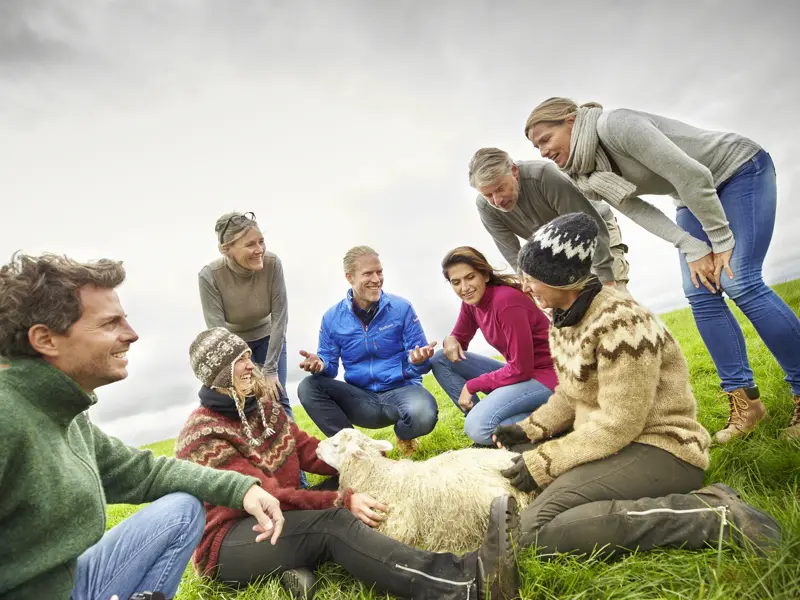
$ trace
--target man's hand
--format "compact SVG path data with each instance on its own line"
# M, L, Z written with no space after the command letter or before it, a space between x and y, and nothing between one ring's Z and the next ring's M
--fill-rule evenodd
M466 359L465 353L458 340L453 336L447 336L443 342L443 351L446 357L452 362L456 363Z
M257 532L256 543L270 538L271 545L275 545L282 531L285 519L280 508L280 504L278 500L259 486L254 484L246 493L243 500L243 509L258 520L258 524L253 526L253 531Z
M508 479L513 486L523 492L533 492L538 487L523 458L522 454L516 456L512 459L514 463L511 467L500 472L501 474Z
M459 406L467 413L474 405L472 397L473 395L469 392L466 383L462 389L458 401Z
M717 290L714 286L716 280L715 273L715 266L713 256L711 253L695 261L687 263L690 270L690 279L698 290L701 284L707 288L712 294L716 294Z
M733 280L734 275L730 266L730 260L732 255L733 249L717 254L713 252L714 274L714 278L717 284L717 288L721 288L720 278L722 270L724 269L729 278Z
M284 390L279 381L277 373L273 375L265 375L265 382L268 396L274 401L277 402L280 400L281 394Z
M360 520L370 527L377 527L380 523L386 519L386 514L389 510L388 506L384 505L365 493L354 493L350 500L350 511ZM380 511L385 514L381 514L375 511Z
M438 342L434 341L428 344L428 345L421 348L417 346L413 349L409 351L409 362L413 365L417 366L420 365L433 356L434 352L434 348Z
M312 374L319 374L324 368L324 363L316 354L310 353L304 350L300 350L299 354L305 358L299 365L301 369Z
M492 439L498 448L502 449L504 448L508 449L513 446L530 442L530 439L522 427L517 424L512 424L508 425L498 425L492 435Z

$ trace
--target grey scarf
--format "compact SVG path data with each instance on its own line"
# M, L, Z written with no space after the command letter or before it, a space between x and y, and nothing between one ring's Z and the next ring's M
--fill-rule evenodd
M604 200L617 207L623 199L634 194L637 187L613 172L610 159L599 143L597 131L597 122L603 111L600 107L582 107L578 109L571 136L569 159L562 170L570 177L585 197L591 200Z

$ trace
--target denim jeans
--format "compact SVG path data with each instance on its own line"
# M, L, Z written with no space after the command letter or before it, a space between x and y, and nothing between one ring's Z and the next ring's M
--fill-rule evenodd
M201 538L205 525L205 513L202 503L192 496L184 493L171 493L148 505L104 534L98 543L86 550L78 559L72 600L107 600L116 595L122 600L128 600L134 593L146 591L159 591L169 598L175 597L182 576L194 550Z
M464 430L468 437L478 444L489 446L493 445L491 436L497 426L515 423L525 418L547 401L553 391L537 380L533 379L498 388L479 400L477 395L473 395L473 408L466 414ZM471 352L465 352L466 359L457 363L451 362L440 349L432 359L432 369L435 379L459 409L458 400L462 390L467 381L489 372L495 371L505 366L502 362Z
M294 416L286 390L287 366L287 351L286 340L284 340L278 363L278 379L284 391L281 394L280 402L290 420L294 423ZM268 336L252 342L248 342L252 355L250 360L261 367L265 362L269 344L270 336ZM300 476L300 488L308 488L308 481L305 473L301 471Z
M776 213L776 181L774 165L768 153L762 150L746 163L717 190L735 239L731 262L734 279L730 279L723 270L720 283L724 292L744 313L785 373L794 395L800 395L800 320L779 296L763 282L762 265L772 237ZM685 257L681 254L681 263L684 292L690 304L698 330L714 362L723 389L727 391L755 385L742 332L721 293L712 294L704 286L694 287ZM680 227L698 239L709 241L700 223L686 207L677 210L676 221Z
M373 429L394 425L394 431L400 440L409 440L428 434L434 429L438 419L438 408L434 396L420 385L410 384L382 392L372 392L332 378L318 375L311 375L302 380L298 388L298 397L309 416L326 436L331 437L342 429L357 426Z

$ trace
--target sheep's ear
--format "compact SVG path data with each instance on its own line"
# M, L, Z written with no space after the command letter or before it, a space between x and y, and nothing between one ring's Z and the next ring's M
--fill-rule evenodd
M393 449L393 445L391 442L384 440L376 439L371 441L371 445L376 448L380 451L384 452L388 452Z
M345 453L355 457L363 459L368 457L368 455L365 450L364 450L354 442L349 442L346 447Z

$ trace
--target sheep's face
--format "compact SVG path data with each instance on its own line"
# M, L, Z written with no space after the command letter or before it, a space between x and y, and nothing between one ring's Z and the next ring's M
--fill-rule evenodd
M390 451L393 447L390 442L383 440L375 440L354 429L343 429L335 435L320 442L317 448L316 453L318 458L335 469L340 470L347 457L354 456L361 458L365 458L371 454Z

